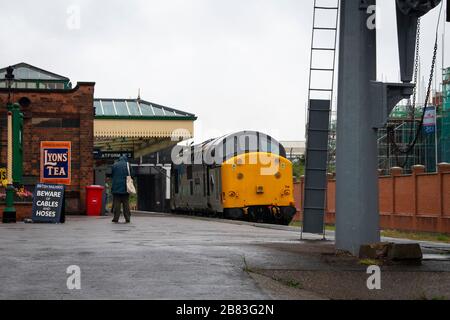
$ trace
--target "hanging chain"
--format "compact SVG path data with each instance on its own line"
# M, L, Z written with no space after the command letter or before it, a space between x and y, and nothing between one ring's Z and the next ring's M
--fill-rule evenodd
M411 141L413 137L414 125L416 120L415 117L417 100L418 84L418 76L420 65L420 51L421 29L421 20L420 17L417 21L416 44L415 52L414 71L414 85L412 99L410 98L408 101L408 106L410 115L411 123L409 133L409 137L408 141ZM409 159L409 153L406 153L405 159L403 165L400 165L399 155L402 149L396 142L396 134L395 130L388 126L387 131L387 136L394 149L397 166L405 167Z
M416 133L416 137L415 138L411 145L405 151L401 150L399 150L403 153L409 153L415 146L416 145L423 127L424 122L426 113L426 109L427 109L431 94L434 76L437 57L438 47L438 38L436 38L433 55L432 64L431 68L429 81L424 105L421 119L419 125L419 127Z
M418 82L418 78L420 58L420 51L421 29L421 19L419 18L417 22L417 34L415 58L414 80L415 87L414 88L413 94L413 98L411 110L412 114L411 117L413 121L414 124L415 121L415 115L417 99L416 100L418 88L417 87Z
M405 167L407 163L409 154L414 148L418 141L423 128L426 112L431 93L434 76L437 58L438 46L438 35L436 35L435 45L434 45L432 62L426 97L421 118L419 124L418 128L416 132L414 140L404 149L399 146L395 140L395 133L394 131L392 142L393 147L396 153L396 156L398 160L399 153L406 156L405 162L402 167ZM414 99L413 104L414 105L413 112L415 113L416 103L417 82L414 90L413 99ZM416 67L418 72L418 56L417 59L417 63ZM418 28L418 36L420 36L420 28ZM415 122L415 114L413 119L413 125ZM414 78L417 80L417 72ZM419 24L420 22L418 20L418 26Z

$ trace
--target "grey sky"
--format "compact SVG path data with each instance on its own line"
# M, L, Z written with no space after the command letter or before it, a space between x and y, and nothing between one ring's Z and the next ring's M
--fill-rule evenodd
M197 114L199 118L196 128L197 141L238 130L251 129L264 131L282 140L302 140L304 135L313 0L120 0L73 0L69 1L53 0L2 1L0 8L0 38L2 45L0 59L2 67L23 61L69 77L74 81L96 81L96 97L135 98L140 87L144 99ZM379 77L389 81L398 81L398 69L393 9L395 0L380 0L382 27L380 35ZM437 14L437 10L423 19L424 42L422 48L424 75L428 73ZM70 16L67 11L73 4L80 8L81 22L79 29L72 30L66 26ZM447 33L447 43L450 43L450 37Z

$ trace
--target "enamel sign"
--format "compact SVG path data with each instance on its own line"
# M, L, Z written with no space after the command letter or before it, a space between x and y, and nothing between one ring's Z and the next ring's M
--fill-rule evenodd
M41 169L40 182L46 184L52 184L71 185L71 142L41 142Z
M36 223L65 223L64 201L65 187L62 185L55 185L37 184L34 194L33 201L32 220Z

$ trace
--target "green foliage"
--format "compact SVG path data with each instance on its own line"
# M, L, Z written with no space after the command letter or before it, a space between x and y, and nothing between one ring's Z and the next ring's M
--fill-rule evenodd
M363 259L359 261L360 264L366 266L381 265L382 263L381 261L372 259Z
M419 232L411 232L395 230L382 230L382 236L385 237L393 238L408 239L418 241L428 241L435 242L450 243L450 235L448 234L433 233Z
M298 180L305 174L305 158L303 157L301 158L299 158L293 161L293 173L294 177Z

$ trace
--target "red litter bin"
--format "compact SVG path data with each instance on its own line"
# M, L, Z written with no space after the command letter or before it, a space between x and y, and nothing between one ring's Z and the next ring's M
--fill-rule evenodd
M87 186L86 189L86 207L87 215L90 216L100 216L102 215L103 203L103 195L105 188L101 186Z

